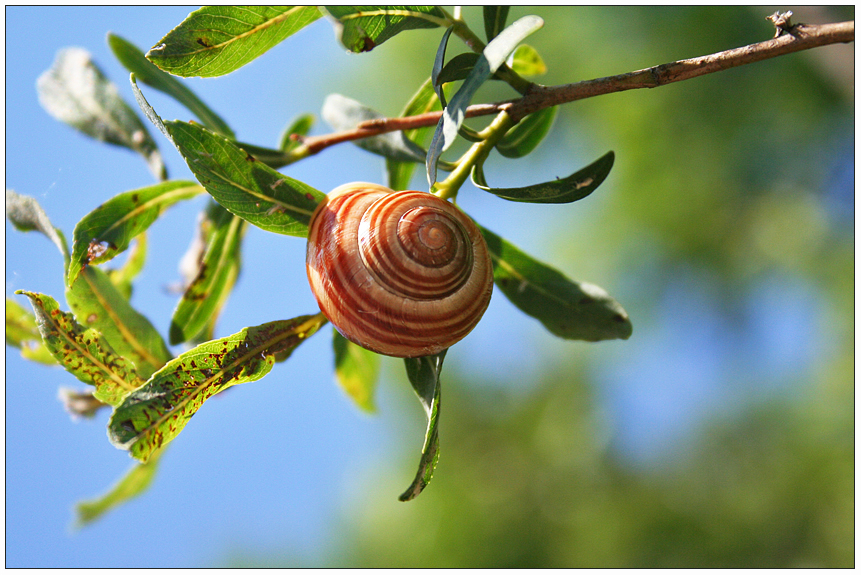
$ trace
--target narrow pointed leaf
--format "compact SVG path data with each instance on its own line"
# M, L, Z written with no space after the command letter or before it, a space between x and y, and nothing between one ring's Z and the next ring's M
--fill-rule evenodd
M108 80L92 60L89 53L79 48L66 48L58 53L52 68L42 74L37 81L38 96L42 107L55 118L98 140L128 148L142 155L146 160L150 170L158 180L166 179L167 175L160 153L144 125L132 109L120 96L115 85Z
M594 341L613 339L627 339L632 334L632 326L627 314L620 304L599 287L588 283L572 281L556 270L534 259L487 229L479 227L487 243L494 269L494 282L512 303L525 313L537 319L553 334L564 339Z
M354 129L359 124L366 121L384 118L384 116L359 102L338 94L331 94L326 97L321 114L325 121L337 131L345 131ZM411 141L400 130L357 140L352 143L365 150L396 161L409 161L419 163L424 163L426 154L425 150Z
M238 274L241 242L246 226L246 222L225 210L214 201L206 213L210 228L204 253L196 275L186 288L171 320L170 337L171 344L178 344L192 339L214 320L215 315L224 301L223 296L232 288Z
M151 186L122 193L112 198L92 211L79 221L74 230L71 262L69 269L67 284L72 285L82 269L89 265L102 263L111 259L126 249L133 238L147 229L167 208L180 201L192 198L204 191L202 187L190 181L168 181Z
M235 134L218 114L213 111L186 86L171 75L161 70L146 58L141 50L123 38L112 33L108 33L108 43L114 54L127 70L133 73L141 82L169 95L183 105L197 117L204 126L228 138L235 138Z
M67 268L70 259L68 247L62 232L53 226L42 208L34 198L17 193L12 190L6 189L6 217L18 231L27 231L36 230L47 236L58 248L64 259L64 264Z
M53 356L44 345L37 325L36 318L22 306L7 296L5 308L5 344L18 348L21 352L22 357L48 365L56 365L57 363Z
M407 30L445 26L450 24L442 10L435 6L325 6L326 10L335 22L335 26L340 42L353 53L367 52L399 33Z
M553 106L533 113L525 117L505 134L495 148L504 156L510 158L520 158L532 152L548 134L557 114L557 107Z
M140 377L144 380L170 360L172 357L162 337L148 319L132 307L128 300L116 287L106 274L99 269L90 267L84 270L75 284L66 290L66 299L78 322L83 326L97 330L116 353L133 362Z
M146 384L132 393L115 409L108 426L109 440L119 448L128 450L134 458L146 462L154 452L168 443L178 434L207 399L231 386L260 379L270 371L275 360L274 355L294 348L311 335L327 320L321 314L262 324L244 329L234 335L202 344L177 357L152 376Z
M412 97L403 110L401 117L407 117L442 109L440 101L434 91L431 80L427 80ZM386 158L387 184L389 188L398 191L408 189L416 165L413 161L401 162ZM429 127L402 131L404 137L422 147L432 133Z
M486 36L488 42L492 41L505 27L505 23L509 12L510 6L483 6L483 17Z
M102 402L112 405L118 404L126 394L144 382L136 374L133 363L116 354L104 338L95 329L88 329L77 323L71 314L60 311L56 300L46 295L20 290L16 292L29 298L35 312L44 343L55 358L64 368L80 380L95 387L94 396Z
M507 57L525 37L543 26L543 20L536 16L525 16L504 30L488 44L459 89L451 99L444 111L428 150L426 168L430 187L436 182L436 172L438 160L442 153L452 145L465 118L466 109L479 88L504 62Z
M261 162L226 139L195 124L174 121L164 123L174 143L199 181L215 200L232 213L267 231L306 238L311 215L318 204L325 197L323 193L302 182L283 175Z
M152 455L146 463L137 463L106 493L94 499L80 502L75 505L77 527L82 527L92 523L109 511L123 504L140 495L148 489L154 479L160 457L163 452L159 451Z
M482 170L479 166L475 166L472 173L473 181L476 186L497 196L511 201L535 203L568 203L579 200L589 195L605 180L611 169L614 161L614 153L610 151L595 162L566 178L520 188L491 188L487 186Z
M439 78L445 64L445 54L449 37L454 29L451 25L446 30L439 44L432 69L431 80L433 88L444 109L447 105L443 88L444 81Z
M438 421L439 415L441 387L439 381L446 350L438 354L419 358L406 358L405 363L408 377L418 397L428 416L428 426L417 473L414 480L404 493L399 496L399 501L408 501L416 497L430 482L439 457Z
M375 412L374 394L379 372L379 355L351 342L334 330L333 346L335 354L335 373L338 384L351 399L362 409L368 412Z
M193 12L146 54L147 59L166 72L183 77L199 76L204 77L221 76L237 69L258 57L279 43L321 17L320 11L314 6L206 6Z

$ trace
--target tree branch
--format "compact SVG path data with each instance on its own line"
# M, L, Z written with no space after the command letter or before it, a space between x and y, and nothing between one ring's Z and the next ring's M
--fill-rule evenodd
M776 23L778 36L769 40L705 56L677 61L623 74L568 84L548 87L535 84L524 97L503 102L468 106L466 117L490 115L505 111L516 121L540 109L606 94L641 88L653 88L804 50L832 44L854 42L854 21L820 25L798 25L783 27L784 22ZM382 118L361 123L353 130L306 138L302 141L311 155L329 146L346 141L360 139L389 132L436 125L443 112L432 112L403 118Z

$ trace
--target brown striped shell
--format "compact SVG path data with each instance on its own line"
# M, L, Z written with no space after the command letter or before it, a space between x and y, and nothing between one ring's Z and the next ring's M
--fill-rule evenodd
M454 205L428 193L415 191L395 192L378 184L352 183L334 189L312 214L309 232L306 266L311 288L323 313L344 337L377 353L398 357L419 357L438 353L465 337L478 322L489 304L493 283L493 271L486 244L476 225Z

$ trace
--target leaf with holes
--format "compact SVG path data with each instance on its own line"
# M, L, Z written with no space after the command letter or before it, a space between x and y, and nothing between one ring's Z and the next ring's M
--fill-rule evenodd
M116 353L133 362L140 377L145 379L171 359L172 357L162 337L148 319L133 308L126 297L120 292L107 275L98 268L90 267L81 273L77 282L66 290L66 301L80 324L98 331Z
M73 244L68 276L67 285L73 285L78 275L86 266L106 262L125 250L133 238L147 229L167 208L180 201L192 198L204 191L202 187L190 181L170 181L122 193L112 198L92 211L79 221L73 233Z
M277 321L243 329L236 334L199 345L174 359L157 372L141 387L126 397L113 413L108 426L109 439L116 447L127 450L136 459L145 462L159 449L175 438L206 400L221 391L235 385L260 379L270 371L275 361L275 355L293 349L318 330L326 321L322 314L303 316L288 320Z
M451 25L442 9L435 6L325 6L325 9L334 20L337 34L342 44L350 51L356 53L369 51L401 32L413 29L432 28Z
M111 405L116 405L131 391L144 383L138 376L131 362L116 354L104 338L95 329L88 329L77 323L71 314L60 311L56 300L46 295L20 290L15 293L27 296L30 300L36 315L43 341L58 363L80 380L95 387L94 395L98 400Z
M632 334L632 326L627 314L620 304L599 287L591 284L572 281L556 270L534 259L487 229L479 227L487 243L494 269L494 282L512 303L525 313L537 319L553 334L564 339L594 341L613 339L627 339Z
M145 158L152 173L159 179L166 179L167 175L160 153L144 125L129 105L121 98L115 85L108 80L92 60L89 53L79 48L65 48L58 53L52 68L43 73L37 80L37 89L40 103L45 110L55 118L98 140L128 148L140 154Z
M213 77L227 74L250 62L290 36L321 17L320 10L313 6L206 6L188 14L187 18L164 37L146 55L147 59L164 71L181 77Z

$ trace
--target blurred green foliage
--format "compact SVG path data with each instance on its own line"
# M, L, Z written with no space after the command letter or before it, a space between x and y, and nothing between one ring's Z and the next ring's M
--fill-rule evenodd
M346 512L341 535L331 545L331 565L384 567L849 567L854 565L854 238L850 213L854 212L854 46L848 44L795 54L651 90L633 90L563 106L551 137L540 147L534 164L566 170L563 156L617 152L613 173L583 215L548 210L547 225L533 231L548 248L539 256L578 278L596 280L623 301L636 327L631 341L611 344L547 344L556 354L534 382L480 381L481 375L451 356L444 377L440 472L422 498L405 506L392 499L408 459L368 471L364 501ZM556 84L606 76L769 39L774 29L765 19L774 9L745 7L513 8L509 19L536 12L548 25L530 39L549 67L541 83ZM711 333L714 342L686 360L692 393L706 381L714 382L689 429L646 464L632 463L617 439L625 424L607 416L605 399L635 383L660 394L665 379L660 369L644 367L651 361L671 372L680 355L660 335L672 328L688 339ZM823 23L854 19L854 7L794 9L794 22ZM417 56L397 45L411 41L408 34L393 40L387 57L409 77ZM504 160L486 168L501 180L526 168ZM804 309L800 323L770 315L773 310L792 312ZM480 22L480 13L465 9L468 22ZM635 417L637 405L620 415Z

